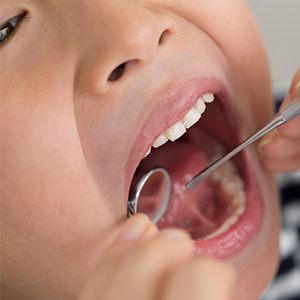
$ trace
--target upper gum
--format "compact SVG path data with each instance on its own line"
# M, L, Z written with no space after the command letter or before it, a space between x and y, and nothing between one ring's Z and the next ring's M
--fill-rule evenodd
M191 110L193 107L194 109L196 105L198 100L202 98L204 96L208 94L211 94L215 96L214 93L210 92L206 92L202 94L202 95L195 99L195 100L193 104L189 109L183 116L184 117L182 117L176 121L171 125L164 130L162 131L160 135L165 134L167 130L168 130L173 127L176 123L181 122L183 122L184 119L188 114ZM197 107L196 109L198 110ZM159 138L158 136L157 138Z
M203 93L202 94L202 95L195 98L192 104L182 117L177 119L173 122L173 124L161 131L160 135L156 137L152 144L144 156L145 158L147 155L147 153L151 152L152 147L157 148L161 147L164 143L156 147L154 147L155 144L158 139L163 135L165 136L167 140L166 143L169 139L166 135L167 131L173 127L176 123L180 122L184 123L184 119L191 110L193 108L197 109L199 111L197 107L196 107L198 100L202 98L206 95L213 95L215 99L215 93L208 91ZM192 125L191 127L187 128L186 127L186 132L192 127L194 126ZM201 114L201 117L204 112L204 110ZM199 120L195 123L196 124ZM205 100L203 99L202 99L203 101ZM178 138L179 139L181 136Z

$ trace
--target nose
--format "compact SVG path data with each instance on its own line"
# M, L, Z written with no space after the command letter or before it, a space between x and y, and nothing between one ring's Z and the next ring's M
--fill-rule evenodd
M85 42L91 46L86 47L77 75L81 88L93 94L101 94L105 93L114 85L119 81L138 75L141 70L151 64L160 51L167 45L172 35L172 19L162 11L136 4L135 7L126 6L124 9L118 9L111 7L111 11L107 7L97 18L95 22L100 21L90 29L93 33L89 32L89 36L95 35L91 40ZM86 30L90 30L88 24ZM131 1L126 0L129 4Z

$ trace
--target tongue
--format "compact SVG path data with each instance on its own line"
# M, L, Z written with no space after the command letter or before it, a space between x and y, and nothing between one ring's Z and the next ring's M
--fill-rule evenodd
M172 196L170 205L165 215L158 224L160 228L171 227L175 226L183 228L189 231L194 238L200 238L205 236L217 229L220 225L220 213L221 205L218 204L218 198L212 185L208 180L202 182L199 186L192 190L187 190L185 185L192 177L206 166L209 162L209 157L217 146L216 142L209 136L203 134L196 139L201 142L201 146L191 142L187 139L181 139L180 142L169 143L153 151L150 156L143 161L139 168L143 173L155 167L164 167L169 173L172 180Z

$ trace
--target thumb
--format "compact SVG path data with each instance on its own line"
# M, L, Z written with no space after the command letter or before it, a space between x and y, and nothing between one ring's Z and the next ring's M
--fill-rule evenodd
M142 239L148 239L154 236L158 233L158 229L156 225L152 222L150 220L145 214L136 214L127 220L118 228L117 229L114 235L113 242L126 241L132 241Z
M293 120L288 123L276 129L268 134L263 138L261 140L258 145L258 149L261 155L263 156L265 148L269 148L269 144L274 144L275 140L282 134L287 137L291 137L298 136L299 129L298 121ZM279 110L280 111L282 111L286 106L290 104L291 101L297 97L300 97L300 69L299 67L292 81L289 91L288 95L285 98Z
M142 240L149 239L155 236L159 231L156 225L144 214L139 213L127 219L120 225L120 224L106 232L101 242L101 246L98 247L100 252L104 251L109 248L113 245L119 242L125 241L129 241Z

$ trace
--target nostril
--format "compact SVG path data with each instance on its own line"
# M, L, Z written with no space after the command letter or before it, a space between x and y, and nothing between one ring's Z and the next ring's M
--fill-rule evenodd
M163 31L159 39L158 44L161 45L165 44L171 33L170 30L167 29Z
M131 61L128 61L123 63L118 66L112 71L108 77L107 81L113 82L117 81L124 75L128 63L131 63ZM163 31L159 38L158 43L159 46L165 44L171 34L171 31L167 29Z
M108 82L109 81L113 82L119 80L121 78L125 71L126 67L126 62L121 64L113 70L110 74L108 78Z

